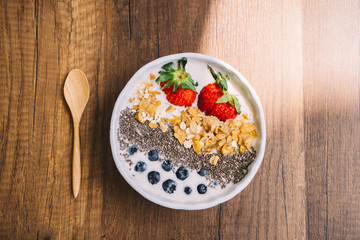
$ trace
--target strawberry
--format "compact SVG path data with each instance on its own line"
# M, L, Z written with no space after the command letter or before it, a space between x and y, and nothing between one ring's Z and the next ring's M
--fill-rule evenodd
M163 71L159 71L160 76L156 80L157 83L160 84L161 88L166 95L166 99L171 103L175 105L187 107L191 106L195 100L197 92L196 91L195 86L198 86L193 81L190 74L185 71L185 66L187 63L187 59L184 57L178 61L178 65L176 70L172 68L173 62L171 62L162 66Z
M217 83L209 84L202 89L199 95L198 100L198 108L203 112L208 115L214 116L218 117L221 121L225 121L228 119L234 119L237 115L241 113L240 109L240 105L238 99L233 95L229 94L227 90L228 88L227 82L228 76L225 77L219 72L216 74L210 66L207 66L216 82Z
M210 114L215 105L217 100L223 95L223 93L220 87L215 83L213 84L209 84L202 89L198 97L198 108L203 112L207 114Z
M180 106L188 107L192 105L196 98L196 92L195 92L192 90L186 90L184 89L180 86L175 94L174 92L173 94L173 86L171 86L162 90L166 93L166 99L171 103L175 105ZM163 87L169 81L164 82L160 83L161 87Z
M237 115L236 109L231 106L229 102L225 102L227 103L216 103L214 107L211 111L209 115L214 116L215 116L220 120L222 121L226 121L228 119L234 119Z

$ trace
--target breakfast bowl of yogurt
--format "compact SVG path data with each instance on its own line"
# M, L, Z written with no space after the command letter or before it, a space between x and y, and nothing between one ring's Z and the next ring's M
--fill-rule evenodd
M145 198L159 205L174 209L196 210L209 208L231 199L243 190L253 179L261 164L265 152L266 136L265 121L261 103L255 91L244 77L230 65L216 58L196 53L182 53L167 56L157 59L140 68L129 81L120 94L114 106L110 129L110 140L113 157L117 168L129 185Z

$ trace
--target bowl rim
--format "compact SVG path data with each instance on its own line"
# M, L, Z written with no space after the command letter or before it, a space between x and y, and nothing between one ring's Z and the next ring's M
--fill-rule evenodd
M199 210L209 208L225 202L231 199L241 192L252 181L262 162L265 153L266 141L266 128L265 119L262 106L259 97L253 88L244 76L229 64L217 58L199 53L188 52L184 53L173 54L161 57L149 62L136 71L136 72L127 83L118 96L113 109L110 126L110 142L113 159L118 170L127 183L141 195L150 201L159 205L172 209L195 210ZM141 76L146 69L156 65L161 65L161 62L170 61L174 61L174 59L180 59L181 57L185 57L214 62L220 66L224 67L236 75L249 92L255 105L258 109L260 123L261 135L260 147L254 161L250 166L249 171L246 175L231 192L208 202L202 203L195 203L187 204L186 202L182 203L175 203L157 198L156 195L150 194L142 189L139 185L124 172L121 166L121 156L117 154L117 128L118 116L117 112L122 103L120 100L125 93L132 88L131 82Z

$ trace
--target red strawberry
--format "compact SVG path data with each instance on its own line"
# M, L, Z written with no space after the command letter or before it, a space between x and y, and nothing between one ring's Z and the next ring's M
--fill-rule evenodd
M198 97L198 108L203 112L209 115L215 105L217 100L223 95L223 93L220 87L215 83L213 84L209 84L202 89Z
M207 85L201 91L199 95L198 102L198 108L202 111L208 115L215 116L222 121L226 121L228 119L234 119L237 115L241 113L240 110L240 105L237 98L233 95L229 94L227 90L228 89L227 82L228 76L224 77L219 71L217 75L209 65L208 67L211 73L214 78L216 83Z
M227 102L225 103L216 103L209 115L214 116L216 116L219 120L224 121L225 121L228 119L232 119L236 118L237 114L236 110Z
M196 92L195 92L192 90L186 90L184 89L180 86L175 94L174 92L173 94L173 86L171 86L162 90L166 93L166 99L171 103L175 105L180 106L188 107L192 105L196 98ZM160 83L160 85L163 87L168 81Z
M195 100L197 92L196 93L195 85L192 79L190 74L185 71L185 66L188 60L184 57L178 61L178 65L176 70L172 68L173 62L171 62L162 66L163 71L159 71L160 75L155 81L160 84L162 89L166 95L166 99L171 103L175 105L187 107L191 106Z

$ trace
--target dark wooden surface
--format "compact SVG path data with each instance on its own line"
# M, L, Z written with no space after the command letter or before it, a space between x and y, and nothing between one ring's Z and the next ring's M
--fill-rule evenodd
M0 8L0 239L360 239L360 50L360 1L309 0L299 1L274 0L236 1L121 1L77 1L9 1L1 0ZM109 142L109 124L113 106L118 95L129 79L139 67L156 58L177 52L197 52L217 57L233 65L250 81L262 100L267 124L267 146L264 161L253 181L243 192L224 204L203 211L183 211L166 209L147 201L133 190L119 174L112 159ZM81 68L89 79L91 91L90 99L81 121L82 179L79 197L74 200L71 190L72 123L63 95L63 85L68 72L74 68Z

